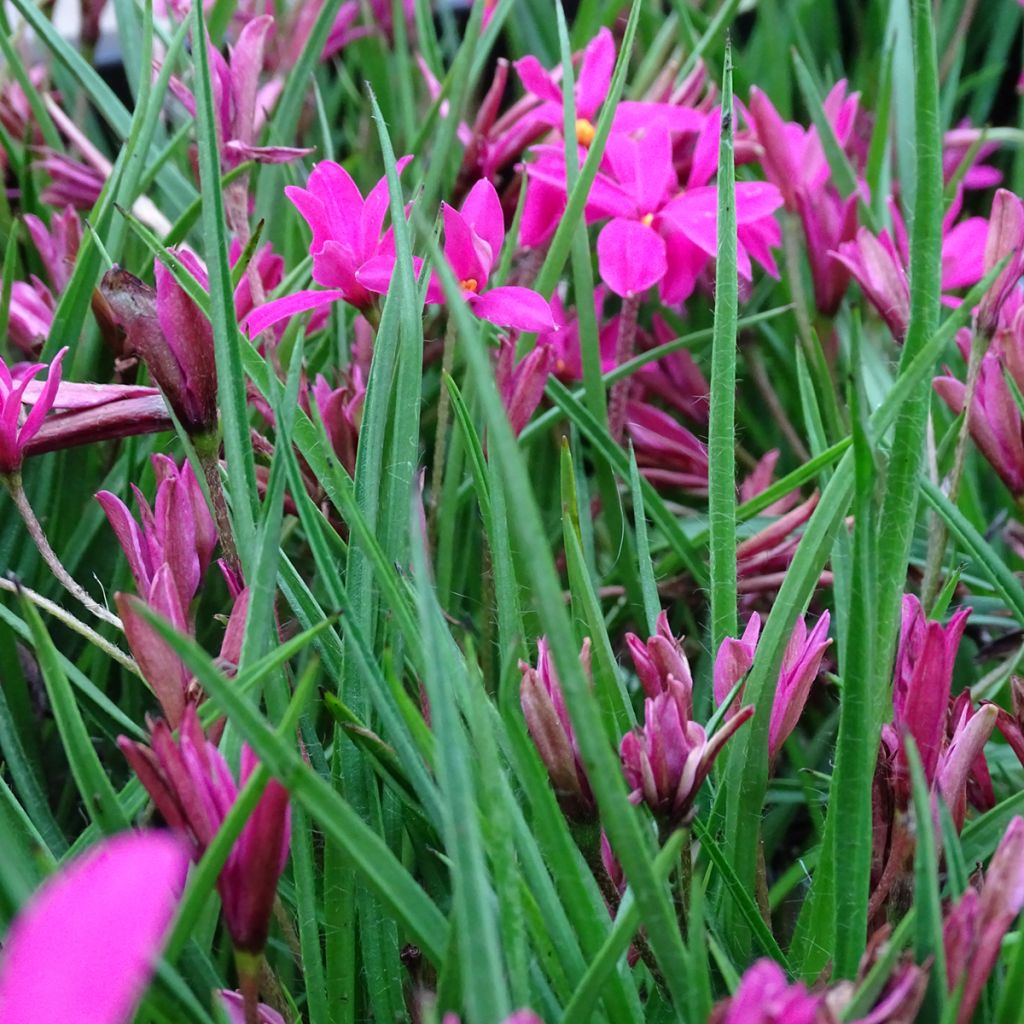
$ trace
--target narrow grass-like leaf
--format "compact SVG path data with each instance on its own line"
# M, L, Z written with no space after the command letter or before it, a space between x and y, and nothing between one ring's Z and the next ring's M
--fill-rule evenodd
M717 651L726 637L737 635L735 396L736 381L738 284L737 263L737 226L735 200L735 171L733 145L732 47L727 42L722 90L722 125L718 162L717 250L708 447L708 510L710 533L710 610L712 650Z
M75 699L74 692L61 666L58 653L38 612L27 598L21 597L23 618L29 624L40 670L71 772L88 817L107 835L126 829L129 823L94 747Z

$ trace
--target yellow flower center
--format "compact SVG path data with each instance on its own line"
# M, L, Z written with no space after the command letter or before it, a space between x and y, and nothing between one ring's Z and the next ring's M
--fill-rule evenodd
M651 226L653 222L654 217L654 213L648 213L641 218L641 223L646 226Z
M575 123L576 135L578 143L585 147L589 147L595 137L596 131L595 127L592 122L584 118L578 118Z
M460 280L460 288L463 290L475 293L479 287L477 279L472 278Z

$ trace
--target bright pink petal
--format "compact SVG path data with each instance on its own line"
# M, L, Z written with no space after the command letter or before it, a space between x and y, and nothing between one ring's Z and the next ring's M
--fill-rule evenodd
M442 203L442 209L444 225L444 254L459 282L474 281L475 285L469 286L471 290L484 288L493 261L493 253L480 251L489 247L474 233L461 213L446 203Z
M492 288L482 294L468 297L473 312L480 318L494 324L522 331L533 332L554 329L554 324L549 303L540 295L528 288L511 286Z
M464 219L474 233L485 241L490 248L492 265L498 260L505 234L504 218L499 197L492 183L486 179L481 179L473 186L462 205L461 212Z
M667 258L664 240L650 227L637 221L616 219L609 222L601 232L597 242L598 263L601 277L617 295L624 297L640 294L663 278L667 270Z
M616 57L614 40L609 28L602 28L585 49L576 84L576 105L578 117L592 120L608 93Z
M514 66L525 90L541 99L560 104L562 99L561 89L554 83L549 72L545 70L535 56L526 56L514 62Z
M129 1018L152 974L155 962L177 904L190 858L180 843L162 832L144 832L114 836L68 864L42 886L19 915L6 938L0 970L0 1019L15 1024L54 1024L77 1021L93 1024L122 1024Z
M271 301L254 309L244 320L241 326L248 331L250 337L255 337L280 322L300 313L321 307L344 298L344 293L339 290L304 290Z

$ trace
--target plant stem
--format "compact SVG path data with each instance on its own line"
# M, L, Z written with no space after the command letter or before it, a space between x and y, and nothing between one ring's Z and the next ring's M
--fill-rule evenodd
M433 462L431 473L431 486L429 527L428 534L432 543L436 538L438 508L443 480L446 452L445 439L448 425L449 409L449 392L443 381L446 375L450 376L454 365L454 346L456 333L455 320L451 318L446 329L442 360L442 380L438 400Z
M11 593L24 595L34 604L83 637L125 668L135 674L141 676L137 663L131 657L61 606L12 578L0 578L0 589Z
M20 471L9 474L3 474L3 481L34 543L53 574L66 590L99 619L123 631L123 627L119 617L97 602L84 590L65 568L49 543L23 488Z
M631 295L624 298L620 314L615 356L616 365L620 365L632 358L634 353L638 312L640 300L639 296ZM624 378L613 385L610 396L608 417L610 435L617 442L621 441L625 425L628 401L633 382L630 378Z
M977 331L973 336L968 361L967 378L962 409L964 413L958 436L948 483L948 496L951 503L956 503L964 471L971 413L977 386L982 358L987 350L990 339ZM943 519L933 512L934 529L929 532L928 554L922 590L922 604L929 610L941 587L942 564L948 539L948 530Z
M235 541L220 472L219 442L215 434L205 437L197 437L193 439L197 456L200 462L209 491L218 536L225 560L240 581L244 579Z

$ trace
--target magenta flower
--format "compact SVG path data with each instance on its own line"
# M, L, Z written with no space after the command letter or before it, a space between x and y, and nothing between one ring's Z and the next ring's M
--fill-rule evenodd
M361 419L366 390L363 375L357 366L350 371L350 382L338 388L332 388L323 376L319 375L309 392L315 402L335 454L351 476L354 476Z
M857 194L844 199L830 181L830 169L816 128L783 121L767 96L756 87L751 89L750 110L758 141L763 151L762 165L767 176L781 191L786 209L799 217L803 228L817 307L825 315L834 315L845 293L850 275L845 266L832 258L831 251L852 240L857 228ZM867 159L858 93L847 95L847 82L841 79L832 89L823 104L823 110L841 147L849 155L854 166L859 169Z
M559 380L568 383L582 380L583 374L579 323L576 310L567 308L557 290L549 303L555 327L538 333L537 343L549 346L554 354L552 372ZM603 284L594 288L593 297L596 321L599 326L599 345L601 369L604 374L616 366L615 353L618 331L616 319L602 324L604 317L604 304L607 292Z
M60 213L52 213L49 228L36 215L26 214L23 219L46 271L51 286L59 292L63 291L70 277L81 241L81 223L74 207L69 205Z
M671 631L666 612L660 611L656 624L656 633L645 641L635 634L627 633L625 639L638 677L647 696L653 698L668 690L671 678L677 680L692 691L693 681L688 661L682 648L682 638L676 638Z
M516 286L487 287L490 276L497 264L505 236L504 216L496 190L488 180L482 179L472 187L459 212L445 202L442 207L445 236L444 254L459 284L463 299L477 317L499 326L532 332L554 329L554 324L549 304L542 296L528 288ZM441 302L445 298L439 282L434 276L427 294L427 302ZM373 291L384 291L381 281L370 282L365 271L360 277Z
M244 997L240 992L225 990L220 990L217 994L230 1024L247 1024L245 1016ZM257 1008L257 1024L285 1024L284 1018L274 1009L264 1004L260 1003Z
M0 957L0 1018L13 1024L53 1024L64 1021L87 1020L92 1024L121 1024L130 1019L155 969L157 959L178 902L188 865L188 852L174 839L156 831L113 836L64 866L36 892L12 924Z
M626 781L631 790L630 799L635 805L645 801L653 813L670 827L684 825L689 821L698 792L725 743L754 712L753 705L744 708L724 721L715 734L708 738L703 727L692 719L692 685L671 675L660 695L644 700L644 725L627 733L620 743L620 756Z
M45 172L51 180L40 192L40 198L44 203L61 208L68 206L87 211L92 209L97 201L107 179L100 170L89 164L47 147L39 147L41 159L33 162L32 167Z
M312 149L274 146L259 146L255 144L268 113L276 101L283 87L283 81L275 80L260 88L259 81L268 34L274 26L274 18L268 14L249 21L241 31L235 46L229 48L228 60L210 43L208 47L211 70L211 81L223 166L229 169L247 160L265 163L283 163L311 153ZM171 76L169 88L194 118L196 113L195 97L179 80Z
M589 146L596 133L594 122L609 92L616 56L613 36L609 28L602 28L587 45L582 54L573 56L577 65L574 87L575 124L577 142L584 147ZM699 127L704 117L696 110L679 104L623 100L617 106L612 125L613 132L629 132L647 128L656 122L665 124L670 130L678 132L693 131ZM564 121L561 68L547 72L535 57L527 56L515 62L515 68L526 91L541 102L532 115L538 121L561 133Z
M689 351L682 349L663 356L653 363L649 363L640 369L635 378L642 386L644 399L655 396L674 408L691 421L702 426L708 423L710 386L705 376ZM656 314L652 317L653 337L638 331L643 347L648 348L664 344L675 339L678 334L661 315Z
M1008 361L994 344L982 358L979 368L973 402L968 417L969 430L975 443L1015 498L1024 493L1024 422L1011 390L1004 376L1004 367ZM966 384L950 375L935 378L932 386L955 414L962 412L966 393Z
M502 338L495 370L496 381L513 432L518 436L526 426L543 397L554 359L554 354L549 345L537 344L519 363L515 362L515 345L509 338Z
M6 363L0 358L0 474L11 474L19 471L28 444L41 429L44 419L53 405L61 378L61 362L67 350L66 346L59 351L49 366L45 384L27 416L22 419L22 409L26 392L34 378L47 367L41 363L31 365L20 370L19 375L15 377Z
M1002 940L1024 906L1024 819L1016 816L1008 826L993 856L980 889L969 887L947 915L943 930L948 988L951 993L962 983L963 990L956 1020L958 1024L969 1024L985 985L999 957Z
M745 972L735 993L716 1007L710 1019L716 1024L817 1024L823 1005L823 996L810 994L801 982L790 983L782 969L775 961L766 958L758 961Z
M978 328L987 335L992 335L998 327L1002 310L1017 289L1021 277L1024 272L1024 203L1014 194L1004 189L999 189L993 201L983 257L983 273L987 274L1005 258L1009 257L1007 264L985 294L978 310Z
M901 343L905 336L909 318L909 287L906 269L909 263L909 251L906 231L898 209L890 203L895 241L885 230L877 237L865 228L859 229L853 241L841 243L833 254L850 272L883 319L896 341ZM976 284L983 276L984 255L988 225L983 218L973 217L954 224L960 205L954 202L943 221L942 278L943 302L956 306L960 301L947 293Z
M893 731L897 740L905 733L912 735L919 753L926 780L931 784L936 778L946 735L946 721L954 663L964 629L971 610L967 608L960 609L946 625L927 618L918 599L912 595L904 595L901 630L895 665L893 699L894 718L892 725L885 728ZM899 772L909 794L909 769L900 743Z
M126 331L128 345L144 360L153 378L187 431L193 435L212 434L217 428L217 378L211 322L179 285L172 274L160 260L154 262L155 290L118 266L107 272L101 282L100 289L117 323ZM209 287L205 268L189 250L176 250L175 256L205 289Z
M240 781L237 786L223 756L204 734L194 706L190 705L182 718L180 737L176 743L166 721L151 723L151 747L119 736L119 746L167 824L189 842L194 861L201 858L258 762L250 749L243 745ZM255 955L261 953L268 937L270 916L278 882L287 860L290 841L290 808L287 790L276 780L270 781L238 838L219 876L217 887L221 897L225 921L235 949Z
M522 708L530 735L547 770L560 805L568 817L579 820L591 820L596 812L596 806L546 639L538 640L538 656L536 668L523 661L518 664L522 675L520 694ZM589 678L590 672L590 638L584 641L580 654L581 665Z
M697 495L706 495L708 486L708 458L706 446L691 432L662 410L646 403L632 402L627 408L627 430L633 444L638 464L644 476L655 485L676 487Z
M30 356L38 352L49 335L52 326L55 304L51 291L34 276L31 282L13 281L9 309L8 333L11 342L19 349Z
M382 231L389 204L388 179L382 177L364 199L357 185L341 165L331 161L320 161L310 175L305 188L287 187L285 192L312 229L310 253L313 258L313 280L327 289L299 291L272 301L250 312L242 323L254 337L283 319L342 300L360 310L368 309L374 302L373 291L386 291L394 269L395 256L392 230ZM378 287L372 290L358 276L364 271L371 274ZM399 174L412 157L403 157L396 166Z

